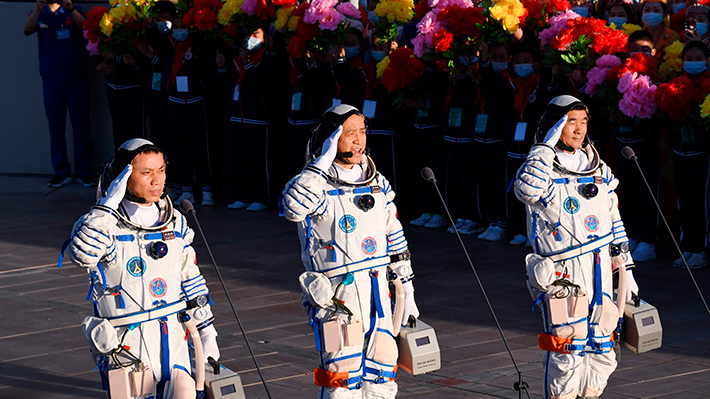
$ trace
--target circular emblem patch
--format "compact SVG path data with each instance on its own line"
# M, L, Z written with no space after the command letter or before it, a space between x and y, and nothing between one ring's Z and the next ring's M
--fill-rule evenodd
M590 215L585 218L584 223L586 229L591 232L596 232L599 228L599 222L598 218L594 215Z
M536 95L537 94L533 93L531 95L530 93L529 99L528 99L530 103L535 102L536 100Z
M138 257L133 257L128 261L127 266L127 270L132 276L136 277L140 277L145 273L146 269L146 263L142 258Z
M185 60L189 60L192 59L192 53L189 51L185 53L184 58Z
M160 298L164 296L167 288L166 281L159 277L154 279L150 283L150 292L153 297Z
M365 253L365 254L370 255L374 254L376 252L377 248L377 244L373 237L366 237L362 242L362 248Z
M339 226L342 231L346 233L350 233L354 231L356 228L357 224L355 218L351 215L347 214L343 216L342 216L339 221Z
M580 208L579 200L577 198L573 197L568 197L564 202L563 206L564 206L565 211L571 214L574 214L578 212Z

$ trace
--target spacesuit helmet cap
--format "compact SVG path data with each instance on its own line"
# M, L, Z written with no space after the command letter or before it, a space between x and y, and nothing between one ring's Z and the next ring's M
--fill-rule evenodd
M99 181L98 190L97 194L99 198L104 197L111 182L134 160L136 156L144 152L151 152L160 153L167 165L167 158L164 152L158 147L150 141L140 138L135 138L124 142L118 149L115 155L105 166ZM127 188L125 198L131 201L139 203L146 203L146 199L137 197ZM167 195L167 186L160 197L163 198Z
M570 95L562 95L554 98L550 101L539 122L535 138L537 142L543 142L549 130L565 115L572 110L585 110L588 117L590 117L588 108L582 101L575 97Z
M325 111L321 118L319 123L314 130L309 145L309 153L312 157L316 157L320 155L321 148L326 139L332 135L332 133L336 131L338 127L345 123L352 115L362 115L359 109L353 106L346 104L339 104L341 105L334 106Z

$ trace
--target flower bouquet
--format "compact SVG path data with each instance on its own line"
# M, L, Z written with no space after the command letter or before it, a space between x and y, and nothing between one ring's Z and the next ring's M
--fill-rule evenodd
M336 47L343 43L348 29L352 26L354 21L361 23L363 13L349 2L340 3L336 0L314 0L310 3L304 3L294 9L292 16L298 18L295 23L296 27L294 34L289 40L287 50L293 57L303 57L306 51L321 51Z
M135 47L139 38L144 35L144 21L149 11L151 3L145 0L111 0L112 9L108 10L104 7L99 6L95 7L87 13L87 20L83 25L84 37L88 39L87 48L90 54L97 55L105 51L119 54L131 47Z
M409 48L402 47L393 51L377 64L377 78L382 80L383 86L391 93L397 93L397 98L392 105L397 106L401 106L405 97L415 97L421 94L418 89L420 81L424 71L424 65Z
M687 75L682 75L659 86L655 94L655 100L658 105L659 109L673 121L677 121L689 124L696 122L700 117L707 118L707 112L710 106L708 99L710 92L710 81L705 81L698 86Z
M375 15L377 19L375 26L381 40L394 41L398 33L398 28L410 22L414 14L414 5L412 0L383 0L375 7ZM422 2L427 3L427 1Z
M566 0L522 0L523 5L528 11L524 26L527 29L531 30L537 34L543 29L549 27L549 20L556 15L570 10L570 3Z
M678 77L683 71L683 63L681 56L684 47L683 43L679 41L675 41L675 42L666 47L664 56L658 72L667 79L672 79Z

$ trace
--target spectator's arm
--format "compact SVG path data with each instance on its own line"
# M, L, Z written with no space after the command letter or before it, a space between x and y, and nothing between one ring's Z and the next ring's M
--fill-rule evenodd
M37 31L37 25L39 16L41 11L47 4L47 0L37 0L35 9L29 14L25 21L24 27L24 31L25 35L29 36Z
M63 7L71 16L75 24L80 30L83 29L83 24L86 19L82 12L80 10L76 9L74 5L72 0L63 0Z

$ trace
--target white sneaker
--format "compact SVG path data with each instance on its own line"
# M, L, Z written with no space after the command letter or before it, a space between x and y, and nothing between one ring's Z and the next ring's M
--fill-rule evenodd
M510 245L519 246L524 245L526 244L528 240L526 236L519 234L518 234L510 241Z
M422 226L426 225L432 218L434 216L430 213L424 213L418 218L411 221L410 222L411 225L418 226Z
M251 211L256 212L265 210L267 207L268 206L257 202L254 202L246 208L247 211Z
M684 265L683 258L684 258L686 262L694 255L690 252L683 252L682 254L682 258L680 257L673 262L672 266L681 268L685 266Z
M637 247L635 251L632 252L632 257L634 261L646 261L656 259L657 255L656 256L655 245L650 243L640 242Z
M692 255L690 259L687 260L688 266L689 268L693 269L697 269L708 265L708 257L706 253L704 252L700 252L702 253L697 253Z
M235 201L234 203L228 205L227 208L230 209L242 209L247 208L250 204L243 202L239 201Z
M465 219L461 218L458 218L455 224L455 228L460 232L462 227L465 222ZM454 234L455 232L454 226L451 226L446 230L450 233Z
M432 229L436 229L445 227L448 224L442 215L436 214L430 220L430 221L425 224L424 227Z
M490 230L493 226L491 223L486 230L482 232L482 233L478 235L478 239L485 240L486 240L488 235L490 234Z
M214 206L214 204L211 192L202 192L202 201L201 205L204 206Z
M194 204L195 202L195 200L193 194L190 192L183 192L182 194L175 202L178 206L183 200L187 200Z
M504 239L505 237L505 230L499 226L495 225L493 225L487 229L491 232L487 235L485 239L488 241L500 241Z
M639 244L639 241L635 239L631 238L630 238L628 242L629 244L629 251L632 253L636 250Z
M466 219L459 229L458 227L458 229L460 234L466 235L470 235L476 233L476 232L481 230L481 226L475 222L469 219Z

